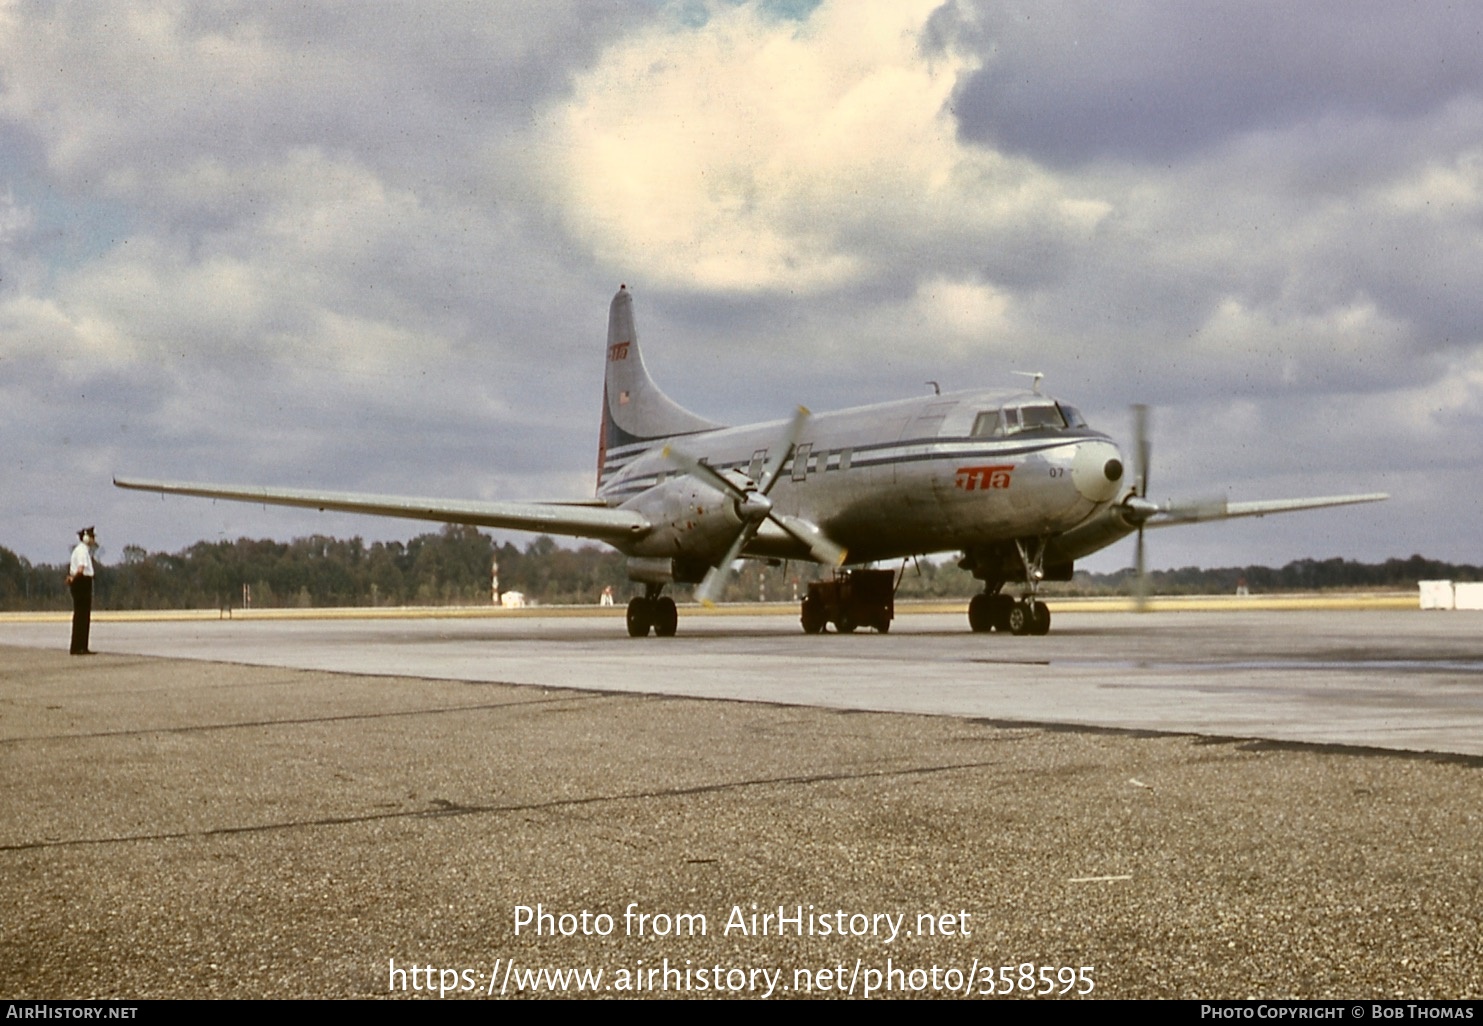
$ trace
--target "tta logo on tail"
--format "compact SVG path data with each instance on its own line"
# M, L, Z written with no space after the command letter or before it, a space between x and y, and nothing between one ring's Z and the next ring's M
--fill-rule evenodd
M1070 580L1073 562L1135 533L1141 570L1145 527L1383 500L1379 494L1253 502L1156 503L1147 498L1149 446L1142 416L1136 422L1131 481L1114 440L1089 426L1075 407L1033 390L979 390L930 395L816 415L800 406L789 419L729 428L692 413L665 395L645 368L633 317L633 296L624 286L614 296L609 311L596 495L593 499L541 503L468 501L115 478L119 488L416 519L597 539L626 554L629 577L644 590L628 604L627 629L635 636L675 634L679 615L666 587L697 583L696 597L707 604L720 597L732 562L740 558L862 564L943 552L960 552L959 564L985 584L968 609L972 630L1043 635L1051 616L1036 594L1043 580ZM879 574L838 581L824 606L804 604L802 625L815 634L829 621L843 632L864 624L884 632L892 619L891 587L877 588ZM1018 585L1018 599L1001 591Z

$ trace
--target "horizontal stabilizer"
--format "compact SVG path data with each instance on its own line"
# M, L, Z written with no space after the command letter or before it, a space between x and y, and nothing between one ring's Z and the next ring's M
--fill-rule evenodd
M395 517L597 539L614 542L633 540L648 532L651 526L647 519L632 511L584 502L566 503L483 502L237 486L184 482L151 481L114 478L114 484L121 488L235 501Z

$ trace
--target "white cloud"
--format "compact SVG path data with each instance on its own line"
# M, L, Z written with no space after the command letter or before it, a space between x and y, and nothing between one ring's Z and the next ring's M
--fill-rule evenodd
M1399 210L1411 213L1423 213L1438 220L1447 220L1461 216L1477 216L1483 209L1483 150L1475 148L1460 154L1448 164L1430 163L1416 170L1404 181L1395 184L1385 191L1385 198Z
M920 381L1011 387L1013 369L1045 370L1047 387L1124 437L1128 400L1160 403L1157 487L1176 495L1226 489L1242 497L1369 489L1404 460L1435 495L1470 485L1478 402L1483 103L1466 95L1473 77L1411 88L1412 103L1390 103L1414 61L1375 81L1365 47L1349 45L1349 83L1316 106L1300 88L1274 120L1266 81L1328 80L1297 64L1307 44L1268 48L1261 18L1194 11L1172 23L1153 8L1116 23L1124 41L1178 57L1174 76L1144 48L1082 31L1077 42L1036 8L1028 43L1003 4L959 5L960 33L930 0L823 2L795 21L771 3L714 2L700 28L654 2L487 4L200 2L10 4L0 6L0 390L11 461L6 495L40 510L0 518L31 540L80 503L70 482L89 481L118 530L150 545L186 544L210 515L289 535L306 527L291 515L181 502L167 508L112 491L102 470L416 493L514 498L589 493L605 302L621 279L641 297L640 325L657 374L689 406L736 422L780 416L795 398L821 410L923 390ZM1385 525L1374 555L1443 543L1421 513L1397 503L1352 516ZM1429 53L1442 22L1422 9L1387 21L1391 34L1418 23L1402 54ZM1313 4L1304 16L1324 39L1356 23L1347 7ZM342 529L405 535L407 524L358 521ZM1451 552L1472 547L1465 525L1452 526Z
M907 312L911 324L908 337L926 337L959 353L980 353L1002 341L1013 329L1010 295L990 285L976 281L943 277L935 277L920 283Z
M968 57L923 52L918 37L936 2L825 3L802 24L770 18L755 5L720 7L700 30L656 25L618 41L578 83L564 118L555 122L546 145L563 154L568 223L599 257L654 282L712 289L813 291L851 283L894 262L900 250L930 245L940 251L1028 221L1049 233L1087 233L1108 210L1098 200L1067 195L1055 181L1031 165L959 146L948 100L959 75L973 63Z
M1340 383L1391 384L1397 362L1404 357L1409 328L1385 316L1371 301L1363 299L1315 313L1258 308L1232 296L1222 300L1195 336L1193 354L1199 357L1209 377L1227 379L1234 391L1265 390L1278 386L1298 392L1327 391Z

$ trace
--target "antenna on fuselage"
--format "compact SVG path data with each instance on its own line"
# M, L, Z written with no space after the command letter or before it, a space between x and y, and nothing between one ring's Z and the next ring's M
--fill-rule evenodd
M1044 372L1032 372L1016 371L1012 372L1018 376L1029 377L1033 379L1032 387L1034 394L1041 395L1041 382L1045 376Z
M934 391L934 395L940 396L941 392L939 383L934 380L929 380L924 383L931 386L932 386Z

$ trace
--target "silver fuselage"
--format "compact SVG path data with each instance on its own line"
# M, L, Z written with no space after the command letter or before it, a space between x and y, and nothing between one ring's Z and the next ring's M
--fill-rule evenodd
M812 415L769 496L777 512L806 519L848 550L848 562L856 563L1061 536L1091 522L1124 493L1121 453L1107 435L1084 426L1073 409L1060 426L1006 424L1010 411L1064 409L1047 397L1027 392L964 391ZM621 548L631 557L715 557L725 550L741 521L730 499L712 487L676 469L664 446L682 448L745 486L755 482L786 425L782 421L702 432L615 447L605 453L599 496L612 505L636 511L654 525L653 531ZM744 551L748 556L808 558L796 541L767 522ZM1099 549L1132 529L1121 523L1110 537L1099 531ZM998 412L997 430L986 430L985 419Z

